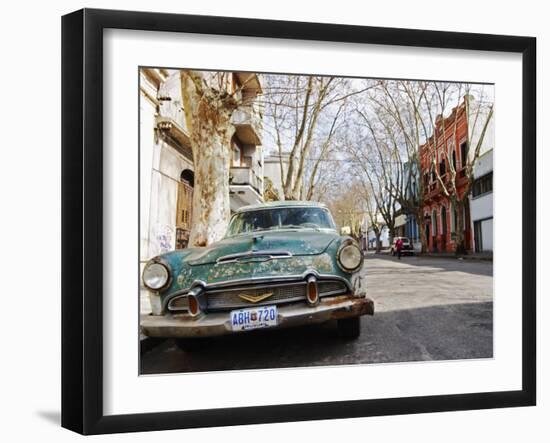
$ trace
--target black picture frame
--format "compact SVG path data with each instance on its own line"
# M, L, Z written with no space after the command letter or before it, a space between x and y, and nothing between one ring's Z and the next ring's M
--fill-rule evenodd
M431 31L220 17L83 9L62 17L62 426L83 434L93 434L296 421L536 405L536 219L536 38L526 37ZM418 47L510 52L522 54L522 182L523 186L522 227L522 390L494 392L300 404L294 404L106 416L103 411L103 338L102 333L103 199L103 107L103 31L108 28L293 39Z

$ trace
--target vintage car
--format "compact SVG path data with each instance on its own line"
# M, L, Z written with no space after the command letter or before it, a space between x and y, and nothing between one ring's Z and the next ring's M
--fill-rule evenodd
M324 205L308 202L288 202L269 203L241 208L231 218L225 238L207 247L175 250L153 258L145 265L142 275L143 284L149 291L152 313L141 318L142 332L151 337L165 337L180 338L179 343L185 346L190 338L216 336L269 327L273 328L313 324L337 319L337 329L342 336L354 338L360 335L360 316L374 313L374 302L366 297L365 279L362 275L363 253L354 239L338 234L330 212Z

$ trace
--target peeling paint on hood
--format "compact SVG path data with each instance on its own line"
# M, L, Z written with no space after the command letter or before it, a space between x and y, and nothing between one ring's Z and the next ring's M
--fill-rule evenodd
M339 237L336 233L330 232L323 232L311 230L296 229L290 230L266 231L226 238L205 248L198 249L187 256L187 263L192 266L216 263L219 258L229 255L257 251L283 251L288 252L294 256L299 256L318 255L324 252L333 241ZM293 231L293 235L288 234Z

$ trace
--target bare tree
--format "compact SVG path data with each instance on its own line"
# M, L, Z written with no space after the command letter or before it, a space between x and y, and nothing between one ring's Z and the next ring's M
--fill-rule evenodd
M340 188L338 194L333 198L329 204L331 211L335 218L336 222L340 228L347 227L350 229L350 235L354 238L358 240L361 234L361 227L363 223L365 215L365 204L362 186L357 182L353 182L349 186Z
M432 176L439 191L443 193L450 201L453 209L451 216L456 219L456 254L463 254L467 252L464 235L465 229L465 210L474 181L474 168L480 156L492 118L494 105L491 98L487 98L483 87L477 87L475 92L471 84L456 84L452 86L453 90L441 84L434 83L432 93L423 95L425 111L429 125L423 124L423 129L427 140L424 146L431 166ZM466 121L467 128L464 148L466 152L457 159L457 128L461 119ZM433 109L446 109L449 102L454 99L455 104L449 116L445 117L441 114L434 114ZM448 127L452 135L447 145L446 140ZM473 96L474 92L478 95L477 99Z
M195 184L193 198L192 225L189 242L191 246L205 246L223 237L230 215L229 188L230 142L235 129L230 120L233 112L239 105L236 92L231 83L231 72L203 72L188 70L180 70L181 91L186 125L189 133L194 162Z
M419 151L422 141L420 115L417 110L426 87L426 82L380 80L369 92L366 101L361 95L362 101L356 104L356 111L361 117L359 123L366 128L372 139L376 141L373 145L376 154L366 161L379 162L388 166L384 169L391 171L384 174L386 191L390 193L401 211L414 216L419 227L421 244L423 253L427 248L427 240L425 236L423 208L425 191L424 184L419 178L421 168Z
M419 230L423 253L427 250L424 209L427 194L435 185L419 176L423 166L423 153L427 152L432 177L441 191L451 202L456 214L457 223L456 235L457 253L464 253L466 249L464 242L464 210L473 182L473 170L478 158L492 114L492 104L486 100L483 87L475 87L469 84L416 81L381 81L366 94L369 100L361 100L356 106L356 110L373 141L372 145L378 155L367 157L365 161L372 164L379 161L390 165L391 174L384 174L386 189L393 195L402 211L415 216ZM440 148L447 135L446 129L453 125L452 132L456 135L459 119L466 115L468 129L467 144L468 152L458 177L456 167L456 136L451 142L452 148ZM439 167L443 157L447 167ZM479 100L473 100L473 91L479 96ZM450 117L441 117L450 113Z
M395 195L392 191L393 188L399 188L401 178L397 173L399 162L394 156L391 148L384 139L380 139L370 122L365 120L369 132L361 137L360 132L347 143L347 150L351 156L354 172L362 184L364 193L369 195L369 200L373 199L376 214L381 216L389 231L389 238L390 244L395 234L395 225L398 203Z
M289 76L274 75L265 77L266 126L272 135L279 155L281 180L285 200L314 199L322 183L330 155L336 145L335 140L339 131L343 128L346 103L351 96L361 93L359 89L352 87L348 79L331 77L313 76Z
M305 200L314 200L316 196L320 197L323 193L318 193L319 189L323 187L323 183L327 184L327 176L334 165L327 166L331 159L329 158L331 153L338 144L335 140L337 138L338 132L347 125L341 122L344 109L346 105L346 101L342 101L333 117L327 134L323 137L318 145L318 149L312 148L313 157L306 162L306 167L304 173L307 177L306 181L306 185L301 187L302 195L299 199L304 199L305 193Z
M380 222L380 215L374 194L373 189L367 184L363 182L362 184L363 192L363 198L365 206L367 217L368 226L366 235L368 236L368 230L371 229L375 235L375 244L376 242L375 251L376 253L380 253L382 246L381 239L382 231L384 224Z

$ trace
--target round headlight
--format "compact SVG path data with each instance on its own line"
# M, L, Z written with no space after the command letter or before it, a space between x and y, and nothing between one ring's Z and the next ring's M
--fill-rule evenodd
M338 258L338 262L345 271L350 272L358 270L362 263L363 257L361 252L358 246L352 243L344 246L339 250Z
M167 268L163 264L154 262L147 265L146 266L143 272L143 282L149 289L156 290L162 289L167 283L169 279L169 273Z

